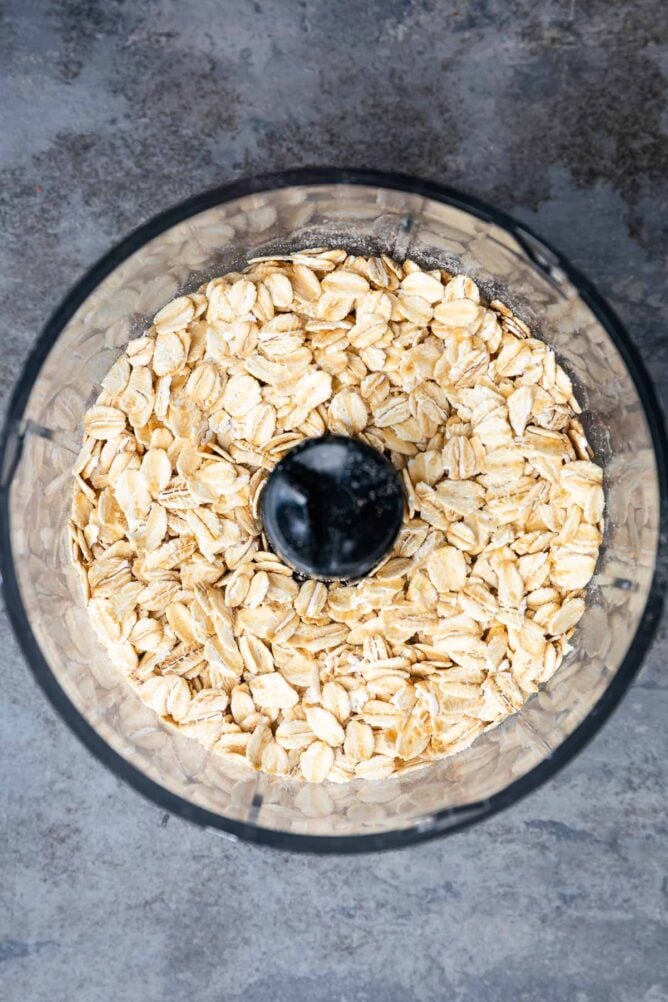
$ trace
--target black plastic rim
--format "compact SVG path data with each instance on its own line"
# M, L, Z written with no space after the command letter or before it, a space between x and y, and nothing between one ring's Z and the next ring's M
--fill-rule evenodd
M375 834L348 836L312 836L277 831L225 818L182 799L148 778L105 743L69 699L49 667L34 636L23 605L11 555L9 496L12 476L0 485L0 564L3 593L11 624L29 668L54 708L91 753L121 779L164 810L232 837L285 850L320 853L359 853L403 847L457 832L502 810L528 794L562 769L590 740L615 709L643 662L661 617L665 586L656 567L648 600L629 649L604 694L577 728L551 755L519 779L485 801L444 810L413 827ZM370 186L410 193L453 206L508 231L533 260L535 246L545 249L551 260L558 264L615 344L635 385L651 435L657 467L661 509L660 536L667 530L668 445L659 401L639 354L621 323L591 283L530 228L473 197L441 185L405 175L354 169L306 168L240 180L199 194L149 220L108 252L74 286L47 323L28 358L11 397L0 442L0 470L6 470L13 444L12 431L20 426L28 399L43 363L67 323L97 285L144 244L185 219L218 205L250 194L290 187L336 184Z

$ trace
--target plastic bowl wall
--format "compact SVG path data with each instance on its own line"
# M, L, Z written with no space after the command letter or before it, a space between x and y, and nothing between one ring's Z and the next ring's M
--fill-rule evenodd
M202 195L148 223L116 248L79 283L50 321L28 362L10 405L3 438L0 526L5 597L14 628L34 674L66 722L108 767L164 808L229 835L292 849L350 852L404 845L454 830L490 815L544 781L580 749L614 707L638 668L661 610L661 593L654 579L665 479L665 438L658 405L643 369L623 329L589 284L553 251L514 221L454 192L411 179L346 171L305 171L242 182ZM249 257L317 246L342 246L356 253L392 255L471 274L488 296L503 299L552 346L574 382L588 436L604 469L607 503L604 545L572 652L554 678L515 715L452 758L388 781L315 786L238 770L164 724L143 705L109 661L91 629L68 556L67 522L70 499L70 470L81 440L83 412L97 396L101 379L128 340L140 334L162 304L217 274L242 268Z

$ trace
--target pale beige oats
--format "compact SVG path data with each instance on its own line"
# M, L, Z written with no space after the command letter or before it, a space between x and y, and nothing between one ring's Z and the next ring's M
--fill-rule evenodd
M84 417L84 440L76 465L69 539L93 627L115 665L154 713L216 753L270 773L316 782L380 779L458 751L519 708L557 670L585 608L584 590L594 572L603 532L604 480L584 434L570 380L547 345L501 302L485 303L472 278L332 249L253 259L243 274L224 275L162 307L144 336L132 341L106 374L99 397ZM356 583L301 581L266 546L258 511L267 474L295 443L327 432L360 437L389 456L403 477L407 516L392 553L370 576Z

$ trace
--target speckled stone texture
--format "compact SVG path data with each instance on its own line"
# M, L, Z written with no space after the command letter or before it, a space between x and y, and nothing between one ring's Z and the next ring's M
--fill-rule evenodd
M668 390L666 256L668 7L659 0L550 0L368 1L179 0L6 0L0 8L2 283L0 390L5 398L38 331L64 291L115 239L178 199L245 174L312 164L362 166L413 173L463 188L530 223L597 283L625 321L659 389ZM585 752L546 787L488 823L454 837L410 850L356 858L298 857L226 842L159 811L120 783L91 758L45 703L4 620L0 625L2 775L1 780L0 978L7 1002L163 1002L168 999L214 1002L667 1002L668 998L668 853L667 792L668 644L665 628L622 707Z

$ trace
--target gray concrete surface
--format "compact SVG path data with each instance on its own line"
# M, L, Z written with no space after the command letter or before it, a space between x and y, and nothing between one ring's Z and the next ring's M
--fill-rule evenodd
M660 0L461 0L451 3L422 0L248 0L60 0L5 0L0 7L0 201L2 205L0 390L5 398L35 336L64 291L113 240L173 201L243 174L306 164L355 165L412 172L466 189L533 224L596 282L626 322L658 386L668 391L668 307L665 301L668 9ZM1 779L0 994L10 1002L161 1002L168 999L228 1002L662 1002L668 1001L668 850L667 793L668 642L665 627L622 708L583 754L549 785L487 824L444 841L372 858L302 858L220 841L145 802L95 763L53 713L32 681L5 619L0 623Z

